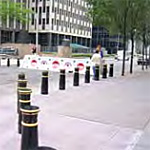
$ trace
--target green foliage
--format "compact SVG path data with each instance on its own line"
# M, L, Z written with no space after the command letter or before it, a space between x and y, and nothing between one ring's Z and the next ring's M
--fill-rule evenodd
M14 2L13 2L10 0L1 0L0 3L0 16L3 22L6 22L7 18L9 17L10 20L16 19L18 21L22 23L25 23L29 21L29 14L33 12L31 10L26 8L24 3Z
M90 18L91 16L94 24L95 25L101 25L107 27L111 33L119 33L123 34L124 30L124 25L126 28L126 33L128 33L136 29L138 33L139 30L143 30L143 28L142 26L146 24L149 25L150 23L150 0L87 0L87 1L91 7L89 7L89 11L88 11ZM126 24L124 24L125 22L126 20Z

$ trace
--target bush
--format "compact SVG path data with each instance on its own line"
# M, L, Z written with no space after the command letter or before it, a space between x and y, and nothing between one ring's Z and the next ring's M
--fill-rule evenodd
M89 53L72 53L72 57L75 58L73 57L78 58L83 57L81 58L86 57L87 57L91 58L93 54ZM42 54L49 54L55 56L56 56L57 53L55 52L42 52ZM105 57L115 57L115 54L107 54L105 55L103 56Z
M72 57L91 57L93 55L88 53L87 54L81 53L80 53L74 53L73 52Z

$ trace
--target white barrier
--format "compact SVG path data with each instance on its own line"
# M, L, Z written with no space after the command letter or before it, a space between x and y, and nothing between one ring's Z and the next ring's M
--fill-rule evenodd
M25 56L20 67L23 68L35 69L44 70L56 71L57 72L61 69L66 69L66 72L73 71L75 67L79 67L79 72L80 74L84 74L86 70L86 66L92 66L91 64L91 60L88 58L80 59L68 58L52 57L44 57L43 55L43 57L36 55L25 55ZM91 68L91 74L93 74L92 67Z
M0 59L0 66L7 66L7 59ZM10 58L10 66L13 65L17 65L17 59L14 59ZM23 60L20 60L20 64L21 62Z

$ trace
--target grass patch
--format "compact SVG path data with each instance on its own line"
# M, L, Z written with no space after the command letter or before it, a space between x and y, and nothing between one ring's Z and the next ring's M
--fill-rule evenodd
M83 57L81 58L86 57L92 57L93 54L89 53L73 53L72 56L74 58L78 58ZM54 56L58 55L57 54L56 52L43 52L40 54L48 54ZM104 57L113 57L116 55L114 54L108 54L104 55Z
M73 52L72 57L91 57L92 55L93 54L85 53L74 53Z

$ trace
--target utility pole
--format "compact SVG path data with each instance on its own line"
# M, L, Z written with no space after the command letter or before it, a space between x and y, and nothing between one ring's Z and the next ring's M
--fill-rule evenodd
M123 52L123 56L122 69L122 76L124 76L125 72L125 64L126 50L126 41L127 39L126 34L127 36L126 32L127 26L126 28L127 22L127 12L129 11L125 10L124 19L124 20L123 24L124 22L123 29L124 27L123 32L123 41L124 47Z
M39 38L39 11L38 2L39 4L38 0L36 0L36 8L37 6L36 15L36 49L38 53Z

